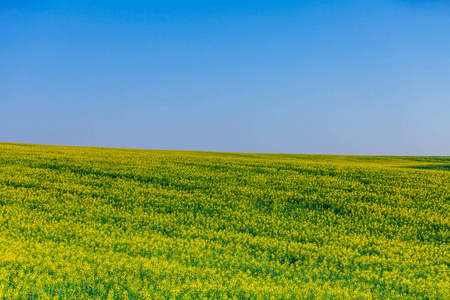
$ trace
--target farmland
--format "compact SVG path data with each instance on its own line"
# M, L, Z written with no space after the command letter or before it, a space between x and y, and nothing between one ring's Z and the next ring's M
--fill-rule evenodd
M257 154L69 147L0 143L0 299L450 299L450 157L400 157Z

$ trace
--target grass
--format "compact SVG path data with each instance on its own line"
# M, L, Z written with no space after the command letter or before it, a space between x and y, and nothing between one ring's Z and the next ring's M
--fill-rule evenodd
M450 299L450 157L385 157L226 153L69 147L0 143L0 299Z

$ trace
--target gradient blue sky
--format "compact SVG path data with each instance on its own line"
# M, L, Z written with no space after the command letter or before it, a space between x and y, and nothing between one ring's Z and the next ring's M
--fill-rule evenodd
M340 154L421 155L450 155L450 5L448 1L195 1L0 1L0 141L28 143L158 149L209 150L216 151Z

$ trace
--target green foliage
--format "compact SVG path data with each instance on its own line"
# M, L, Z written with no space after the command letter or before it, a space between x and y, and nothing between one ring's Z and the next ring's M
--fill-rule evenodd
M0 148L0 299L450 299L450 157L377 157L219 153L45 146L1 143Z

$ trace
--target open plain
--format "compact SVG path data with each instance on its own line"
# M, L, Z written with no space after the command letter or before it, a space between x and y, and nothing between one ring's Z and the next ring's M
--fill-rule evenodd
M0 143L0 299L450 299L450 157L342 156L231 153L145 150L51 146Z

